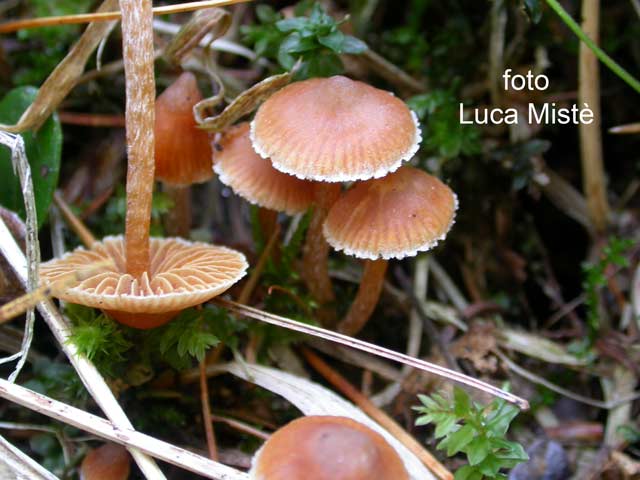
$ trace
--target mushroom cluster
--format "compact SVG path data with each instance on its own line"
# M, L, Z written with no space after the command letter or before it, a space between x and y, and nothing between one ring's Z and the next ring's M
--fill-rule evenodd
M203 180L211 175L211 159L206 134L197 131L191 113L191 103L198 100L199 93L192 74L184 74L158 100L158 116L156 125L152 18L149 3L125 2L122 7L123 51L126 82L126 126L128 153L126 226L124 237L109 237L41 265L41 279L44 284L68 277L69 273L92 266L91 275L65 288L58 296L63 300L101 309L115 320L135 328L153 328L169 321L184 309L204 302L223 292L243 277L248 266L243 254L228 248L188 241L178 238L149 238L152 193L157 159L159 173L166 182L183 185ZM183 169L185 162L178 159L180 155L198 156L205 162ZM167 122L167 113L175 121L168 131L160 127ZM139 26L142 5L147 9L144 16L145 28ZM167 167L179 163L182 170ZM159 137L156 150L154 127ZM205 156L198 155L204 148Z
M254 457L249 475L251 480L282 480L293 479L320 480L408 480L409 476L399 455L386 441L382 436L368 427L347 417L323 416L308 416L297 419L276 431L267 441Z
M329 246L365 260L364 272L356 298L337 329L353 336L364 326L376 305L383 283L388 259L410 256L429 249L445 236L453 222L457 205L456 195L436 178L416 168L401 165L416 153L421 139L417 118L405 103L390 93L342 76L316 78L290 84L273 95L258 109L249 129L246 124L235 127L223 137L214 161L214 168L221 180L242 197L265 208L292 213L303 211L311 205L314 209L303 250L302 275L312 295L322 306L332 302L334 294L328 271ZM342 182L354 182L346 192L341 192Z

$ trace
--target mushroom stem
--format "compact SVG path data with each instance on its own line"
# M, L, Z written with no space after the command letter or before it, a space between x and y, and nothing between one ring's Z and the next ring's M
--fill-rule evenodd
M323 235L323 224L330 208L337 199L340 192L339 184L324 184L320 183L315 188L316 203L307 232L303 249L302 272L303 278L314 299L322 305L335 301L335 296L328 268L329 245Z
M190 238L192 214L191 190L190 186L173 186L165 183L164 191L173 203L173 206L167 213L164 220L164 224L167 235L172 236L178 236L184 238Z
M152 22L153 16L151 0L119 0L122 17L123 55L126 84L126 133L128 149L127 198L125 237L126 271L137 279L149 268L149 234L154 176L154 143L155 95L153 33Z
M374 310L377 303L383 286L385 275L387 269L388 261L383 259L376 260L366 260L364 263L364 269L359 288L355 298L348 312L338 326L338 331L344 334L355 336L362 329L369 319Z

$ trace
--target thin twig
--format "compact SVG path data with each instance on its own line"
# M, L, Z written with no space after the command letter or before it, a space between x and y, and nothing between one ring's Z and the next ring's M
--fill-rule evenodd
M640 122L637 123L635 123L617 126L609 129L609 133L616 134L640 134Z
M59 191L54 191L54 202L59 209L67 223L86 247L92 246L96 241L96 239L88 228L84 224L73 212Z
M8 465L12 474L12 478L23 478L31 480L58 480L58 478L25 454L19 449L7 441L4 437L0 436L0 465Z
M211 417L214 422L224 423L234 429L261 439L266 441L270 438L270 434L264 432L252 426L238 420L223 416L217 415L212 415Z
M121 19L121 12L107 12L82 14L59 16L45 17L19 20L7 22L0 24L0 34L10 33L18 30L43 27L48 26L53 26L117 20ZM207 0L196 2L189 2L181 4L153 8L153 15L164 15L187 12L213 7L217 7L250 1L252 0Z
M317 355L308 348L302 348L301 352L310 365L330 383L365 412L369 416L376 421L414 454L441 480L453 480L453 475L444 466L387 414L374 405L371 401Z
M570 391L551 382L540 376L521 367L498 349L494 349L494 353L506 364L509 369L518 375L536 384L541 385L559 394L576 401L597 408L609 410L625 403L632 402L640 397L640 391L626 397L617 399L615 401L605 402L580 395Z
M35 99L23 114L15 125L9 126L4 125L3 128L14 132L18 132L30 129L36 130L54 111L76 84L89 58L102 39L109 35L116 22L107 23L93 23L89 25L61 62L56 67L41 86ZM104 12L117 7L117 0L104 0L98 9L98 12Z
M130 428L121 428L102 418L33 391L0 379L0 397L1 397L49 417L127 447L133 447L157 458L192 472L217 480L248 480L248 476L244 473L168 443L136 431ZM158 476L149 476L148 478L155 480Z
M209 394L205 359L203 358L199 363L200 383L201 401L203 420L209 456L212 460L217 461L218 459L218 452L212 418L210 403L210 396Z
M59 111L58 114L61 123L66 124L77 125L91 127L125 127L125 119L123 115L118 115L82 113L63 111Z
M314 336L345 345L422 370L477 389L515 404L524 411L530 407L528 401L513 394L471 377L435 364L400 353L354 338L315 326L306 324L231 301L218 298L213 298L212 303L249 318L253 318L267 323Z

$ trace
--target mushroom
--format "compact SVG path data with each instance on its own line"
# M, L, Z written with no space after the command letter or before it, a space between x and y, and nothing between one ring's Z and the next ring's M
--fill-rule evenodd
M269 158L276 169L302 179L323 182L316 190L316 207L309 228L303 254L303 276L312 294L321 304L330 302L335 298L328 272L328 246L322 235L322 224L330 207L337 198L337 189L325 185L381 177L399 168L403 161L410 159L417 150L421 139L417 118L402 101L390 93L342 76L328 78L316 78L290 84L273 95L259 108L251 125L251 137L254 150L264 158Z
M166 192L174 202L174 206L168 216L166 224L168 233L188 237L190 229L191 211L190 184L208 181L212 176L212 154L208 133L198 128L193 113L193 106L203 99L194 74L190 72L184 72L156 98L155 132L155 177L164 184Z
M277 480L294 479L317 480L408 480L409 476L400 457L381 435L368 427L347 417L323 416L307 416L293 421L275 432L267 441L254 457L249 475L251 480Z
M82 463L80 469L80 480L128 480L130 473L130 463L131 457L125 448L119 445L111 443L106 443L98 448L89 450Z
M218 143L220 149L216 154L213 167L221 182L233 189L236 193L251 203L264 208L292 215L306 211L312 204L314 199L314 183L302 180L274 169L270 162L262 158L253 150L249 136L249 123L245 122L232 127L223 133Z
M136 328L151 328L167 322L183 309L203 302L223 292L244 275L247 268L245 256L231 249L172 238L149 239L149 233L152 193L154 181L154 75L151 1L122 0L123 53L126 81L126 117L128 156L126 225L124 237L107 237L101 242L95 242L86 249L82 248L41 265L41 278L44 283L51 282L83 266L98 264L91 275L57 293L58 297L64 300L102 309L116 320Z
M366 324L376 305L382 288L388 259L394 258L399 259L429 250L445 237L453 223L458 204L456 195L448 187L435 177L413 167L405 166L383 178L357 183L336 202L329 212L323 227L324 234L329 244L335 249L356 257L365 259L364 271L357 294L348 312L337 328L343 333L354 335Z

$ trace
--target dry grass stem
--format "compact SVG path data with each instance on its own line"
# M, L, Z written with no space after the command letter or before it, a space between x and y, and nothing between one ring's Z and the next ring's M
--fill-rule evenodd
M76 234L83 244L88 248L92 246L96 241L96 239L91 232L77 216L73 212L59 191L54 192L54 202L59 209L67 223Z
M267 323L303 333L341 344L407 365L483 391L489 394L503 399L516 405L521 409L525 410L529 408L528 401L496 387L463 374L432 363L390 350L386 348L315 326L309 325L231 301L215 297L212 302L235 313Z
M7 22L0 24L0 34L5 34L24 29L73 24L80 24L94 22L101 22L118 20L122 17L120 11L112 11L114 7L95 13L81 14L27 19ZM206 0L204 1L188 2L176 5L157 7L153 9L153 15L164 15L194 11L213 7L217 7L250 1L252 0Z
M597 231L603 231L606 227L608 222L609 208L606 191L606 182L603 159L601 127L600 84L599 63L597 57L585 43L581 43L579 58L579 90L578 94L580 107L589 107L593 113L593 122L589 124L581 123L579 126L583 176L583 189L587 202L592 223ZM582 6L583 30L594 42L598 44L600 21L600 0L583 0Z
M127 447L133 447L169 463L212 479L221 480L249 480L246 474L176 446L146 435L129 428L121 428L117 427L109 421L25 388L0 379L0 397L1 397L47 416L103 438ZM150 475L146 477L154 480L162 477Z
M133 428L131 423L114 396L104 379L93 364L85 357L79 354L75 344L70 341L70 330L68 322L58 311L49 299L38 303L38 309L62 349L85 386L98 405L118 428ZM23 286L27 284L27 260L4 223L0 218L0 251L16 274ZM151 458L136 449L131 449L130 452L145 475L149 478L161 480L165 477Z
M37 129L55 110L77 83L90 56L100 43L110 32L115 25L115 21L107 23L96 23L90 24L66 56L56 67L41 87L35 100L23 114L17 124L12 126L0 125L0 129L15 132L19 132L30 129ZM117 0L104 0L97 12L112 10L117 7ZM0 33L2 33L2 26L0 26Z

